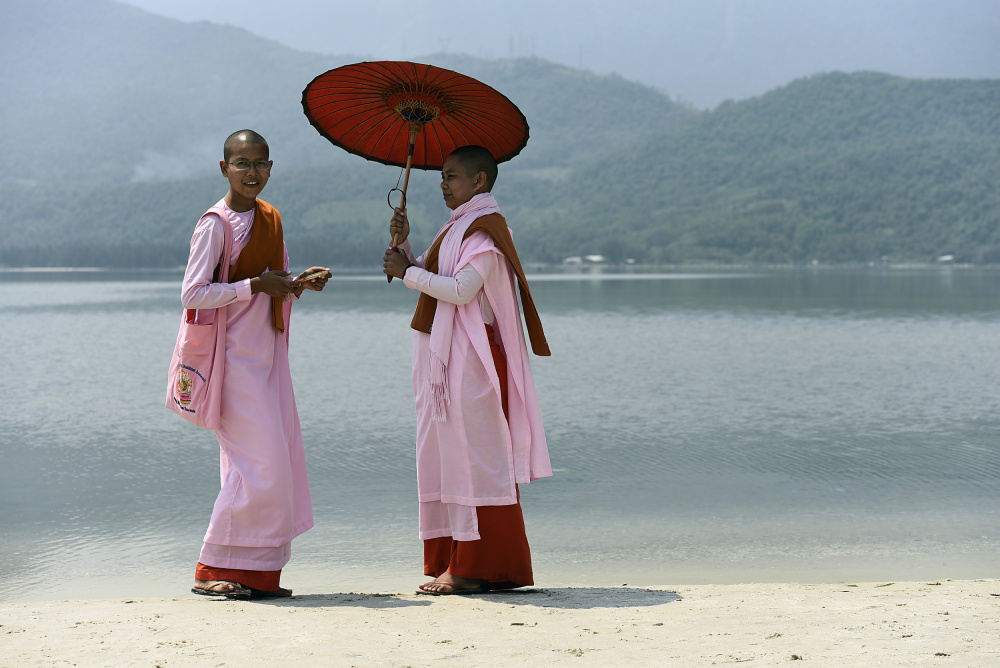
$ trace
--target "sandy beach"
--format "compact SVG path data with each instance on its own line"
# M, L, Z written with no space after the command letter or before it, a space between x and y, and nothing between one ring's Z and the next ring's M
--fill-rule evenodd
M187 595L171 599L82 600L0 604L0 666L317 666L678 665L723 665L771 666L800 661L821 666L922 665L970 667L1000 665L1000 580L905 582L901 583L696 585L692 586L543 588L475 596L428 597L409 593L303 593L279 602L238 602Z

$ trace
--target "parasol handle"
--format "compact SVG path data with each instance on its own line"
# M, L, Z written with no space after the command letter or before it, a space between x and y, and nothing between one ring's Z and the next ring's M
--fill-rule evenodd
M405 172L399 207L402 210L406 208L406 196L415 146L416 139L422 127L419 122L410 122L410 137L407 160L405 168ZM398 244L396 234L394 234L392 240L392 248L396 248ZM387 282L391 283L393 277L387 274Z

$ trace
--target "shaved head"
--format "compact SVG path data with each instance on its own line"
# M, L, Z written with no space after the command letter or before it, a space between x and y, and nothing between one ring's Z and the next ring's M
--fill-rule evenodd
M498 174L497 162L489 150L481 146L473 145L456 148L449 156L456 158L466 171L469 176L474 176L481 171L485 173L487 182L485 192L491 191Z
M226 140L224 144L224 159L228 162L238 148L243 145L248 145L261 146L268 150L268 145L265 139L259 134L253 130L245 129L232 133Z

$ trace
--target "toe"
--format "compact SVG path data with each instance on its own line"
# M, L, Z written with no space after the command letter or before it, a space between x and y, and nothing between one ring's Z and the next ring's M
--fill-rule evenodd
M438 593L445 594L453 592L455 589L452 585L445 583L435 583L430 585L427 590L434 593Z

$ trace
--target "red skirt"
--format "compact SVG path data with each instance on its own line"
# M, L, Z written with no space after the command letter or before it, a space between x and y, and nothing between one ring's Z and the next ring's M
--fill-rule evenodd
M206 581L222 580L235 582L250 588L265 591L275 591L279 589L279 585L281 570L273 571L262 571L211 567L198 562L196 569L196 579Z
M512 505L500 506L478 506L477 511L480 539L473 541L455 541L450 536L424 540L424 574L437 578L446 571L457 577L489 581L490 589L505 589L534 585L530 554L518 491L518 502ZM506 417L508 413L506 361L501 348L496 342L493 328L487 324L486 328L497 373L500 380L502 405Z

